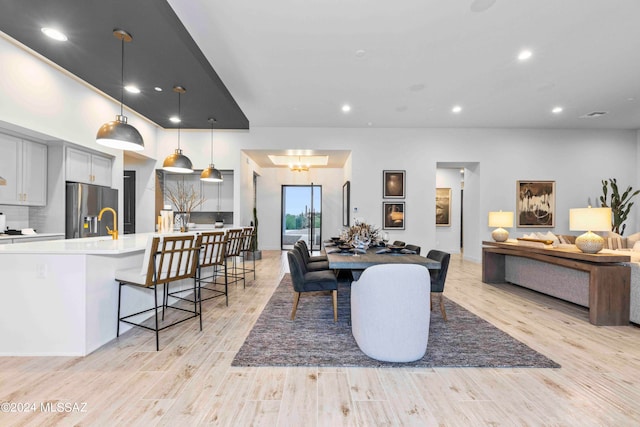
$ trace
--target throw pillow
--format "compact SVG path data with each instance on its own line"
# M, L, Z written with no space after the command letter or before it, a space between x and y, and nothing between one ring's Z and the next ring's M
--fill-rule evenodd
M631 248L635 247L635 243L639 241L640 241L640 232L636 233L635 233L627 237L627 244L629 248Z
M627 247L627 239L619 236L617 237L609 237L605 238L605 248L614 250L619 249L626 249Z

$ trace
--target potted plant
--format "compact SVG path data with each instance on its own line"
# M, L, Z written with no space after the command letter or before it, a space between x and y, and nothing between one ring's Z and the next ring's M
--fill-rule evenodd
M633 205L632 198L640 193L640 189L632 193L632 187L628 186L621 196L620 196L616 178L607 180L603 180L602 185L603 195L600 197L601 207L610 207L612 212L612 232L623 235L626 226L625 222ZM609 185L611 188L610 200L607 201Z
M253 211L253 216L254 218L250 225L254 227L254 233L253 238L251 244L251 250L247 254L247 260L259 260L262 258L261 254L261 250L258 249L258 225L257 210L254 206Z
M180 227L180 231L184 232L188 231L188 225L190 222L190 215L191 211L204 203L205 199L200 193L196 191L193 185L187 186L184 182L178 181L174 187L167 186L166 191L167 198L173 203L178 211L175 216L175 224Z

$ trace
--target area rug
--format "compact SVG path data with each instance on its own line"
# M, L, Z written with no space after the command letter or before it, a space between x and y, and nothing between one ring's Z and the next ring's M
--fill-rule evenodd
M350 302L350 291L349 282L339 282L338 312L339 322L333 323L332 300L329 293L303 293L298 308L296 320L290 320L293 298L293 291L290 276L286 274L270 299L233 361L232 366L321 366L344 367L501 367L560 368L558 364L455 303L445 298L445 305L448 321L442 319L439 308L435 305L431 314L429 338L426 355L418 361L407 363L391 363L374 360L365 355L358 347L352 334L349 322Z

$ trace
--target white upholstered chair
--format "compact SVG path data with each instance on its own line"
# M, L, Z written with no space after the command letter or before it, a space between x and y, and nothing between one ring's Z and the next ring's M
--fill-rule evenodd
M426 352L429 333L430 317L430 279L429 272L424 266L408 264L381 264L365 269L360 278L351 284L351 311L352 333L360 349L368 356L376 360L392 362L410 362L422 358Z

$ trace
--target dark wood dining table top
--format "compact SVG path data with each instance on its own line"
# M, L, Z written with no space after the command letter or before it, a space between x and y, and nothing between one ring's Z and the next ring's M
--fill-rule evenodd
M440 262L416 254L396 253L387 253L381 254L375 253L385 248L379 247L375 247L369 248L366 252L356 255L352 252L333 252L338 248L334 246L327 246L325 249L329 264L329 269L336 269L363 270L371 266L381 264L417 264L422 265L430 269L440 269Z

